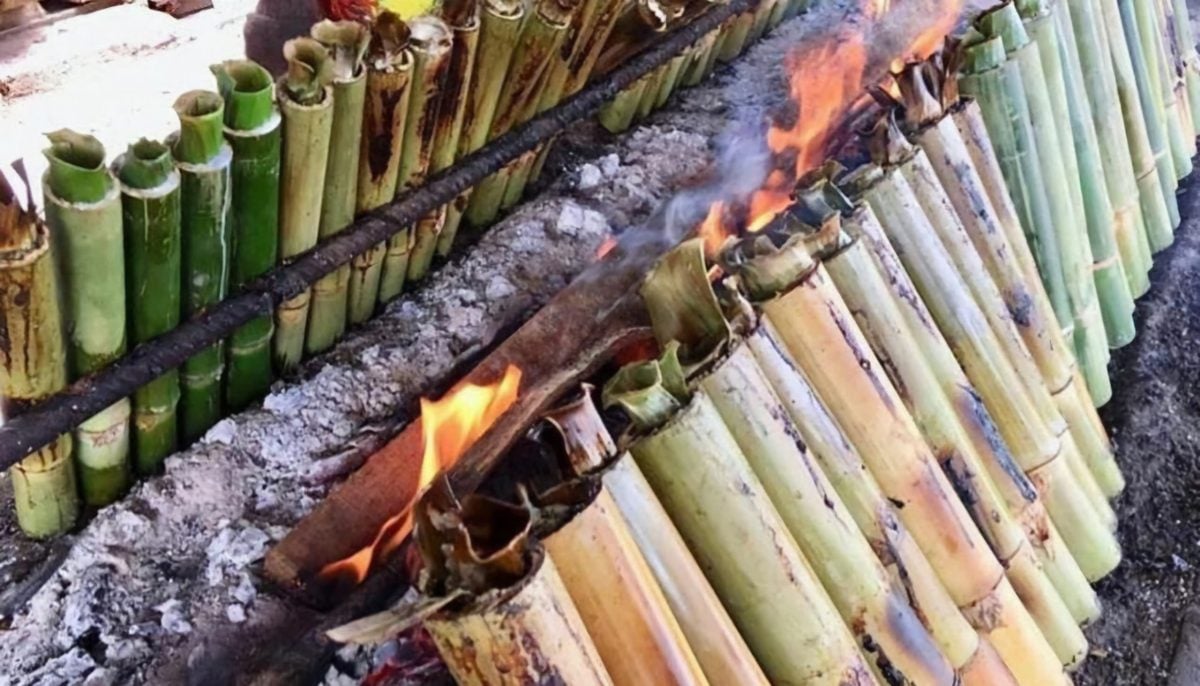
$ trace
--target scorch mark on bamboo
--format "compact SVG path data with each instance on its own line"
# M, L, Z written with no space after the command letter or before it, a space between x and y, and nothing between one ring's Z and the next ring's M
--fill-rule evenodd
M1009 476L1020 492L1021 497L1031 504L1038 499L1037 491L1019 467L1015 458L1009 449L983 400L970 385L960 387L960 392L955 395L955 400L960 406L959 416L968 432L983 437L1001 469Z
M385 91L380 94L383 115L380 122L379 131L373 131L366 137L367 143L368 163L371 174L372 180L376 182L386 174L389 160L392 156L393 140L396 134L394 123L396 116L400 114L397 110L400 101L407 93L406 89L400 89Z
M825 302L828 313L857 362L858 366L863 370L875 391L890 413L895 417L897 409L892 401L891 396L879 375L872 367L869 351L862 348L858 339L854 334L852 323L845 320L840 310L833 303ZM806 283L805 287L815 288L811 284Z

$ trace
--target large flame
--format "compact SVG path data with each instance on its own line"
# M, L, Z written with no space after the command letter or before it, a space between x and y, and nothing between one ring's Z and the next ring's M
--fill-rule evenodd
M419 493L445 469L453 465L514 403L518 397L522 372L517 366L509 365L500 381L488 385L460 384L437 401L421 399L421 422L423 441L423 457L415 493ZM319 575L323 578L350 579L356 584L365 579L375 561L384 558L398 548L412 530L411 510L414 500L403 504L401 511L382 526L373 543L349 557L326 566Z

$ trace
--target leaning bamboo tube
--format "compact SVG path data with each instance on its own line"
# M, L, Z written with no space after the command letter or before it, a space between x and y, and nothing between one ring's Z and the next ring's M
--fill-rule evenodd
M288 68L276 89L283 121L279 223L279 260L286 262L314 247L318 240L334 115L333 62L324 45L307 37L288 40L283 49ZM288 375L298 366L303 356L311 299L311 288L293 298L280 304L275 313L276 322L273 343L273 359L277 372Z
M319 240L325 240L339 233L354 221L367 77L363 60L370 36L368 29L360 23L349 21L322 21L312 27L310 34L331 52L333 65L333 112L318 234ZM347 322L348 291L351 266L346 264L316 282L311 289L311 304L305 338L304 353L315 354L327 350L343 335Z
M1192 156L1195 151L1195 132L1188 117L1185 126L1175 88L1177 79L1171 77L1173 58L1164 41L1163 28L1158 10L1157 0L1151 2L1121 3L1122 20L1126 27L1126 37L1131 47L1137 46L1144 58L1148 79L1153 88L1152 94L1159 99L1174 176L1169 185L1174 191L1178 186L1178 180L1187 177L1192 171ZM1176 214L1171 217L1175 227L1179 226L1178 206L1175 205ZM1136 24L1136 39L1129 29L1131 24ZM1160 173L1165 165L1160 165Z
M104 164L105 150L96 138L61 129L48 135L52 145L44 151L50 165L43 179L46 213L62 274L66 308L64 316L68 339L69 375L76 379L103 369L126 353L127 322L124 256L119 185ZM130 483L130 400L123 399L81 424L75 432L74 454L84 503L101 506L116 500Z
M433 154L440 96L452 48L452 35L445 21L432 15L425 15L410 21L411 50L414 57L408 106L401 145L401 157L394 192L399 194L422 185L429 170ZM388 303L402 292L409 270L409 261L418 232L426 235L425 247L432 251L439 228L440 211L434 210L419 220L423 227L411 226L395 234L389 239L380 277L379 303Z
M19 413L24 405L34 403L64 388L67 382L67 353L61 314L59 284L49 227L38 220L30 187L22 172L8 167L0 171L0 311L5 313L0 328L0 412L9 418ZM8 469L18 525L24 534L36 540L64 533L75 524L79 508L75 466L72 460L72 437L65 434Z
M1095 284L1091 274L1090 247L1086 240L1086 227L1077 175L1071 177L1067 162L1075 162L1073 143L1063 144L1063 136L1071 133L1059 129L1060 124L1070 127L1064 102L1056 109L1052 91L1065 100L1060 77L1055 88L1051 87L1037 45L1030 41L1014 5L1007 4L983 14L977 22L987 35L1002 37L1009 62L1017 64L1020 77L1006 82L1006 99L1019 103L1024 95L1033 134L1032 144L1046 190L1053 225L1036 227L1035 254L1047 251L1052 243L1057 243L1060 264L1070 306L1069 312L1058 312L1059 322L1074 321L1073 340L1078 361L1093 397L1101 404L1111 397L1111 386L1106 365L1108 357L1107 338L1096 302ZM1042 26L1052 28L1047 16L1042 18Z
M1004 576L1002 568L939 468L896 392L882 373L878 362L821 265L814 265L797 238L791 240L780 253L767 252L757 258L770 263L790 262L791 287L781 290L788 280L755 282L755 259L737 270L742 286L778 332L787 348L803 369L889 497L899 504L899 513L959 607L992 644L1020 684L1044 684L1064 681L1061 663Z
M539 506L553 505L572 513L565 522L554 521L541 525L555 528L542 540L615 686L638 686L648 684L708 686L708 681L610 493L595 478L586 478L563 484L538 499Z
M1090 6L1091 21L1097 22L1111 60L1128 137L1128 143L1138 180L1139 198L1145 219L1146 238L1153 253L1171 243L1173 234L1168 203L1176 201L1172 193L1170 199L1164 195L1156 164L1155 150L1151 146L1142 109L1128 45L1125 40L1117 4L1092 0L1082 0Z
M844 219L844 225L860 249L870 250L872 268L885 276L885 281L910 333L919 345L924 357L936 375L946 396L954 400L952 407L973 451L977 455L1008 510L1022 528L1045 572L1077 622L1082 623L1096 619L1100 611L1098 598L1052 522L1032 482L1023 474L986 405L973 387L941 332L932 324L933 318L888 242L882 227L869 205L860 205ZM831 274L838 280L837 263L844 258L840 255L828 261ZM1020 595L1022 585L1014 581L1014 585ZM997 550L1002 561L1010 558Z
M707 68L713 51L717 43L720 34L718 29L714 29L707 34L698 41L692 53L691 58L681 78L682 85L691 87L700 84L707 74Z
M617 454L616 447L604 424L586 386L582 397L548 413L545 419L561 432L574 471L579 474L601 473L604 486L619 510L636 545L640 549L685 637L710 683L766 686L767 680L702 571L634 461L627 453Z
M180 122L180 131L169 140L181 180L181 313L184 318L194 317L224 299L228 289L232 240L228 218L231 198L230 171L233 156L232 149L223 137L224 102L217 93L197 90L183 93L173 105ZM221 382L224 369L225 343L220 341L186 361L180 369L181 394L179 412L180 439L185 445L197 440L222 417Z
M740 56L748 41L748 37L754 23L755 17L755 10L749 10L736 16L721 40L716 55L716 60L724 63L728 63Z
M880 682L898 678L915 683L954 683L955 677L951 666L906 599L891 583L865 537L853 535L854 521L810 453L795 440L799 434L744 341L733 341L708 278L703 253L703 240L692 239L665 255L641 287L656 337L667 345L681 344L689 360L702 359L693 385L710 399L804 555L855 638Z
M1179 28L1176 18L1177 6L1170 0L1156 0L1154 17L1157 27L1159 46L1164 58L1164 85L1172 89L1178 112L1180 128L1184 138L1184 147L1190 161L1195 155L1198 145L1196 139L1198 133L1193 116L1191 94L1189 90L1189 74L1195 71L1191 65L1192 57L1196 55L1194 42L1176 40ZM1190 33L1191 29L1190 22L1185 22L1183 28Z
M1002 435L1024 472L1037 484L1051 516L1075 558L1090 580L1099 579L1118 564L1120 555L1115 539L1102 521L1098 522L1094 506L1079 487L1064 454L1064 440L1049 428L1030 397L1028 388L1017 374L998 339L949 258L935 236L910 189L898 174L883 175L868 190L866 197L886 230L889 238L967 374L998 423Z
M620 92L610 101L601 108L598 114L598 120L603 127L611 133L620 133L628 129L632 124L638 112L638 106L643 94L649 87L652 80L653 71L640 78L624 90Z
M470 90L458 145L457 156L462 157L476 151L488 142L491 127L521 33L526 11L524 3L516 0L483 0L481 15L481 25L473 76L474 85ZM447 253L457 235L472 192L464 191L448 207L438 250Z
M977 171L975 158L988 159L986 165L994 168L995 162L989 149L981 149L975 141L968 144L949 116L918 130L915 139L927 153L928 159L986 270L999 289L1011 321L1031 355L1099 483L1109 497L1115 496L1123 488L1124 480L1117 468L1103 431L1096 432L1095 408L1086 390L1075 388L1075 361L1057 324L1024 237L1013 223L1013 211L1006 190L989 188ZM1121 269L1109 271L1116 283L1111 293L1129 296ZM959 260L959 273L966 273L971 267ZM1096 186L1100 200L1106 200L1103 186ZM901 87L916 83L916 79L903 79ZM1109 251L1116 250L1109 234L1107 244ZM1113 253L1110 257L1119 268L1119 258ZM993 196L1003 205L999 210L992 200ZM969 257L964 250L957 255Z
M281 116L273 101L271 76L264 68L250 61L231 61L212 66L225 106L225 137L232 149L230 219L233 255L230 272L230 287L240 288L274 267L277 260L280 192ZM225 409L235 412L246 408L252 401L266 393L272 381L271 344L274 325L272 316L268 315L256 319L235 331L228 341L224 394Z
M1167 18L1169 41L1179 55L1180 66L1185 82L1185 91L1194 131L1200 132L1200 57L1197 53L1195 36L1190 22L1190 15L1186 0L1161 0L1160 4Z
M114 172L120 182L125 240L126 281L129 292L128 314L131 343L138 345L170 331L178 325L181 311L181 177L174 167L169 147L161 143L141 138L114 162ZM133 397L134 451L138 473L146 475L158 472L164 459L178 448L177 406L180 398L178 369L172 369L136 391Z
M1145 221L1138 197L1138 185L1128 142L1128 135L1123 118L1114 116L1120 105L1111 57L1108 53L1103 33L1088 13L1088 7L1076 0L1065 0L1053 6L1057 21L1064 34L1069 33L1073 36L1080 62L1082 82L1087 93L1093 122L1095 126L1106 184L1115 213L1114 233L1132 295L1137 298L1149 289L1149 258L1139 237L1145 235Z
M401 161L401 148L404 136L413 75L414 56L410 46L410 32L408 27L396 14L385 11L374 21L367 57L367 78L355 212L361 214L378 208L394 199ZM347 318L349 324L360 324L369 319L379 298L381 273L389 242L383 242L352 260L348 289Z
M689 400L677 397L664 387L660 363L650 362L626 367L605 386L605 405L621 405L644 436L633 442L630 451L706 573L771 682L820 684L875 683L849 633L730 434L708 396L698 391ZM686 455L686 466L678 463Z
M776 330L765 320L760 323L761 335L750 336L747 340L761 369L836 491L894 583L901 586L965 686L1015 684L1015 679L992 645L973 629L955 603L876 481L797 363L785 349Z

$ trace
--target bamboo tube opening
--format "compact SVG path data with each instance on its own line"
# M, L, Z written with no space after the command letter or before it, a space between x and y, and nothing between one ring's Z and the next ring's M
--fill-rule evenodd
M65 129L46 134L52 145L44 151L49 163L46 177L50 192L64 203L96 203L105 199L112 190L111 178L104 167L105 151L103 145L95 137Z
M310 30L310 36L323 45L331 52L333 65L333 77L337 82L353 81L362 75L364 67L363 60L370 42L370 30L365 26L357 22L324 20L313 25Z
M273 85L270 73L260 65L248 60L230 60L212 66L211 69L217 80L219 91L225 102L225 124L227 128L236 131L250 131L264 125L271 120L274 110L271 96Z

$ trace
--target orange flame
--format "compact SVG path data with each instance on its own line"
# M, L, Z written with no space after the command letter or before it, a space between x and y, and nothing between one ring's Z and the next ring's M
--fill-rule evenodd
M710 205L708 213L697 230L697 235L703 239L707 255L715 255L719 252L725 240L735 234L727 226L724 216L726 206L724 202L718 201Z
M619 243L614 236L607 236L596 250L596 260L602 259L609 254L612 250L616 248Z
M489 385L459 384L438 401L421 400L421 424L424 447L421 467L415 492L419 494L440 472L456 463L515 402L518 397L522 372L517 366L509 365L500 381ZM383 525L371 544L349 557L326 566L320 573L321 578L351 578L356 585L365 579L374 561L385 557L398 548L411 531L414 499Z

